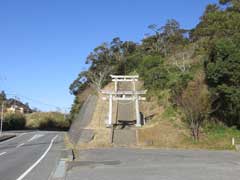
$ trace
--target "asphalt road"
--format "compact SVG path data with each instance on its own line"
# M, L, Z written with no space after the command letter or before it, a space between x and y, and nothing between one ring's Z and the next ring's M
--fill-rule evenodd
M17 137L0 143L0 179L3 180L45 180L49 179L57 164L61 155L61 150L63 147L63 134L58 132L51 132L35 131L33 132L18 133Z
M84 150L80 151L80 155L81 161L70 163L69 170L67 176L67 180L122 180L236 180L240 179L240 153L227 151L214 151L192 150L177 150L141 149L115 148L110 149L102 149Z

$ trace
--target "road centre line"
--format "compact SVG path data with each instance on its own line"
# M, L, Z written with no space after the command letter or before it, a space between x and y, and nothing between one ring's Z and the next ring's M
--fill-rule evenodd
M45 135L41 134L36 134L27 141L30 142L39 138L43 137Z
M24 143L17 145L16 148L18 148L24 145L26 143Z
M8 152L2 152L1 154L0 152L0 156L1 156L7 153Z
M55 140L58 136L57 134L54 138L52 138L51 142L48 147L39 159L31 166L20 176L15 180L21 180L31 172L44 158L50 150Z

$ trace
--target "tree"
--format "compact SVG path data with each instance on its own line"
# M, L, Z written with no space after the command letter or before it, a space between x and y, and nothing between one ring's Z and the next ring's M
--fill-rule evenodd
M169 19L164 26L159 27L155 24L152 24L147 27L154 33L154 34L142 40L142 45L145 50L151 52L151 53L155 53L159 55L166 56L170 53L174 51L176 46L185 44L187 42L187 38L184 37L184 33L186 33L189 31L180 28L180 24L174 19Z
M89 82L94 88L97 92L100 92L101 89L106 82L109 75L112 70L112 67L110 67L106 66L102 68L102 70L97 72L91 71L86 72L86 76Z
M149 36L143 39L142 42L141 48L145 55L146 54L162 54L161 48L163 47L162 44L162 39L158 39L158 36L154 35L150 35L152 36Z
M168 80L168 73L164 64L163 59L161 56L154 55L147 55L142 58L141 62L139 62L137 70L139 75L141 76L144 81L144 85L146 88L153 89L162 89L166 87L167 86L165 86Z
M204 78L202 73L201 75L198 75L196 79L192 81L189 82L187 88L183 91L182 95L178 98L178 104L181 108L186 118L186 120L191 130L194 140L197 141L199 140L200 129L203 122L207 117L209 112L210 112L210 95L204 82Z
M7 99L6 95L4 91L1 91L0 96L0 102L5 101Z
M219 3L226 6L228 11L235 11L240 12L240 1L238 0L220 0Z
M137 48L137 44L132 41L125 41L124 43L123 41L122 47L124 54L124 56L127 56L135 52Z
M117 64L117 61L115 61L111 48L108 43L102 43L101 45L96 47L88 56L86 62L86 64L90 64L89 71L93 71L97 72L102 70L105 66L112 66Z
M212 4L208 5L202 17L201 16L201 20L194 30L193 30L191 34L191 38L194 42L201 39L205 40L204 44L206 51L213 45L214 41L220 38L227 37L229 37L235 34L235 33L239 33L240 25L240 15L239 11L230 11L228 8L238 6L232 4L238 4L236 3L237 1L240 5L239 0L221 0L220 5Z
M113 53L113 55L118 62L121 62L123 60L124 54L122 47L123 42L121 41L119 37L117 37L112 40L110 49Z
M193 55L194 57L195 50L195 46L192 42L191 46L180 46L179 49L172 53L172 56L169 58L172 63L172 65L176 67L183 73L190 69L191 67L191 63Z
M223 38L216 41L213 47L210 51L209 56L205 64L205 69L207 82L212 93L212 98L214 101L212 104L212 109L216 110L211 114L224 122L229 126L235 125L239 126L240 124L240 79L240 35L237 35L231 38Z
M143 39L143 47L144 45L147 46L149 48L150 52L154 53L158 53L161 54L162 52L163 47L164 49L163 45L164 47L164 42L163 42L164 40L161 34L162 32L162 27L158 27L156 24L152 24L147 27L155 34L145 39Z
M86 71L82 71L84 72L79 73L78 77L73 81L69 88L71 94L76 95L82 92L87 86L87 79L85 75L86 73Z
M166 23L161 29L163 29L163 33L166 37L170 37L179 36L181 39L182 35L182 34L180 30L180 26L179 22L178 22L174 19L168 19Z

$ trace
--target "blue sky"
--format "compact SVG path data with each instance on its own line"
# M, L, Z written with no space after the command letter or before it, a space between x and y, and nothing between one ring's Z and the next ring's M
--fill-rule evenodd
M156 0L61 0L2 0L0 3L0 90L4 90L10 94L17 94L18 97L25 102L29 102L31 106L36 107L42 110L55 110L56 106L62 108L70 107L73 100L73 96L69 94L68 87L80 71L86 68L85 59L89 52L95 47L103 42L110 41L115 37L119 37L123 40L131 40L139 42L148 31L147 26L150 24L156 24L163 25L167 19L173 18L179 21L183 28L193 28L198 22L207 4L217 2L216 0L183 0L185 1L173 0L164 1Z

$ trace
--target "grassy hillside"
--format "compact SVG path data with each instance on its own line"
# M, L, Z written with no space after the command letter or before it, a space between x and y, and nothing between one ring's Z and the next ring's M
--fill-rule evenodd
M150 106L150 110L145 111L145 115L154 114L154 115L147 123L147 124L138 130L138 141L139 145L146 147L176 148L189 149L220 149L218 150L229 149L229 150L234 149L231 143L232 137L239 138L240 136L240 132L237 128L233 127L228 127L222 123L218 122L210 122L206 121L203 125L200 130L200 139L196 142L191 135L191 131L188 126L181 111L172 107L166 100L161 99L161 103L157 103L157 99L149 102L143 103L143 108L145 103L145 105Z

